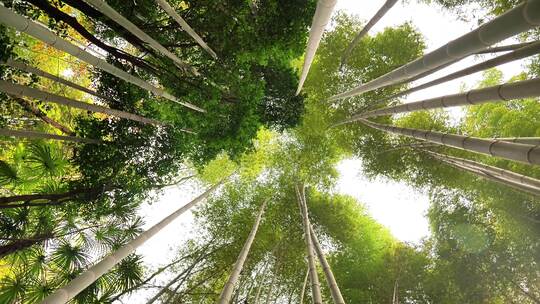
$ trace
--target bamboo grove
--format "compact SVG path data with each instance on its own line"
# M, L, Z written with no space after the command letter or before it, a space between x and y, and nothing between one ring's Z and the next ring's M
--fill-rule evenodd
M428 53L422 33L411 20L393 20L400 24L371 33L388 12L410 3L386 0L367 22L338 9L337 0L224 0L138 0L129 2L113 0L1 0L0 9L0 303L395 303L540 303L539 241L540 229L540 0L509 1L465 0L416 0L414 5L429 5L463 20L483 14L475 28ZM431 234L416 245L400 241L372 217L364 203L339 191L340 173L350 160L360 161L362 178L400 184L425 194L429 201L428 217ZM192 235L182 228L173 232L185 241L171 243L174 259L148 262L140 251L148 242L186 216L193 216ZM145 208L175 190L188 204L178 205L153 225L145 223ZM463 83L461 92L406 101L406 96L481 72L480 83ZM519 75L502 75L501 65L523 64ZM475 64L450 72L445 69L467 60ZM456 109L462 111L457 122L448 115Z

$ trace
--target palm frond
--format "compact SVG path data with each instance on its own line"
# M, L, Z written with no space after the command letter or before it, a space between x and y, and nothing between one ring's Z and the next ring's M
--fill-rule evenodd
M63 156L63 155L56 150L53 150L51 145L41 143L30 145L29 150L29 155L25 160L31 165L33 170L37 170L43 175L52 177L61 175L67 170L68 162Z
M0 160L0 185L17 184L20 180L19 174L18 173L15 167L8 164L7 162Z

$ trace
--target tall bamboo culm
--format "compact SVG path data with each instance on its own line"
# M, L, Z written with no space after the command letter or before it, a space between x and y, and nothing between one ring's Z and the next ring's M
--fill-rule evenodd
M189 25L170 5L167 1L163 0L155 0L161 8L179 24L183 30L191 36L201 47L215 59L218 59L217 55L207 44Z
M104 100L109 100L107 97L103 96L96 92L92 90L62 78L39 69L26 64L23 62L14 60L10 58L6 62L5 64L11 67L16 68L23 71L34 74L38 76L46 78L80 91L84 92Z
M101 144L102 142L101 140L84 138L72 136L65 136L53 134L34 131L24 130L18 130L6 129L2 128L0 131L0 136L12 137L19 138L32 139L55 140L73 142L77 143L94 144Z
M166 48L151 37L122 15L115 10L104 1L102 0L84 0L88 3L95 7L96 9L109 18L126 29L128 31L149 45L155 50L164 55L173 61L177 66L190 72L197 76L200 75L196 69L190 66L180 59L174 54L168 50Z
M299 304L303 304L304 300L305 292L309 276L310 272L310 270L308 266L306 272L304 279L303 284L301 289L300 298Z
M313 243L310 234L310 224L307 206L305 201L304 186L300 184L295 186L296 188L297 200L300 208L300 212L302 216L304 233L305 240L307 252L307 256L310 278L312 297L314 304L322 304L322 297L320 289L320 285L315 263Z
M320 263L323 269L331 294L334 304L346 304L343 298L340 290L329 264L325 257L317 237L316 237L315 233L311 224L310 225L310 232L315 251L318 257Z
M359 42L369 31L388 11L396 4L397 0L386 0L384 4L357 35L355 37L344 52L341 58L340 66L342 67L346 64L347 60L350 55L352 51Z
M337 0L318 0L316 10L313 18L306 49L305 54L303 66L296 94L297 95L299 94L303 86L306 79L312 63L316 52L320 43L324 30L326 26L330 20L333 10Z
M265 200L261 206L252 228L237 259L234 265L230 276L223 289L217 302L217 303L222 304L226 304L230 303L232 296L234 288L237 282L246 260L250 250L252 244L255 238L259 225L267 203Z
M510 100L532 97L540 96L540 78L504 84L480 89L471 90L467 92L428 99L379 109L355 115L348 119L337 124L351 123L360 119L385 115L389 115L416 111L459 106L472 105L493 102L502 102Z
M520 33L540 25L540 0L528 0L518 5L514 8L486 23L471 32L452 41L436 50L417 59L397 69L367 83L358 86L346 92L331 97L330 100L335 100L357 95L366 92L397 83L450 62L481 51L496 43Z
M114 66L106 61L91 54L58 36L42 25L20 15L1 5L0 6L0 23L10 26L21 32L25 33L57 49L67 53L93 66L109 73L127 82L131 83L156 95L167 99L194 110L201 112L206 112L202 109L189 103L180 101L179 99L159 88Z
M530 164L540 164L540 146L530 145L510 142L494 139L485 139L459 135L416 129L397 127L372 122L365 119L359 119L362 123L379 130L427 141L442 145L449 146L465 150L489 155Z
M461 70L420 85L398 93L375 102L374 104L379 104L386 101L413 93L414 92L421 90L443 83L479 72L510 62L518 60L535 55L540 53L540 41L526 44L523 47L511 52Z
M128 243L85 271L67 284L50 295L41 302L43 304L64 304L70 300L100 277L111 270L119 262L133 252L140 246L185 212L203 200L220 186L225 181L221 181L208 189L202 194L187 204L177 210L158 223L129 242Z
M508 170L484 164L474 161L442 154L424 150L426 152L435 158L446 162L456 164L460 166L469 168L473 171L477 171L482 173L482 175L488 175L498 179L502 183L508 184L510 186L518 186L522 189L527 189L527 192L540 196L540 180Z
M0 80L0 91L4 92L4 93L18 97L27 97L58 104L89 111L106 114L112 116L128 119L146 124L149 124L158 126L162 126L165 124L156 120L147 118L134 114L97 105L86 103L50 93L26 86L12 83L6 81Z
M462 163L452 161L448 159L442 158L437 158L438 160L451 166L457 169L463 170L488 180L510 187L519 191L526 192L533 195L538 195L537 191L531 191L531 188L527 187L523 187L521 184L512 182L512 181L507 179L503 179L498 176L490 174L482 170L479 170L472 167L461 164Z

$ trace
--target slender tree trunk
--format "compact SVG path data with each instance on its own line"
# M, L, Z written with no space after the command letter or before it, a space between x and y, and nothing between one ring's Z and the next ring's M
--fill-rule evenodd
M314 251L313 244L310 235L310 224L308 212L304 194L304 189L302 184L298 184L296 187L297 198L301 213L303 221L304 235L306 244L308 264L310 275L311 288L313 301L314 304L322 304L322 298L320 289L320 285L316 268L315 259L313 255Z
M358 86L350 90L331 97L330 100L336 100L357 95L397 83L458 59L476 53L485 49L489 46L517 34L538 26L537 21L540 16L540 0L528 0L490 21L482 25L476 29L424 56L404 65L397 69L367 83Z
M172 60L177 66L197 76L200 75L195 68L191 67L180 59L174 54L168 50L147 34L126 18L111 7L103 0L87 0L86 2L95 7L99 11L120 25L128 31L152 47L153 49Z
M522 162L530 164L540 164L540 147L536 146L488 139L484 139L466 136L443 133L439 132L391 126L372 122L365 119L359 119L362 123L379 130L427 141L464 150L470 151Z
M32 113L37 117L52 127L55 128L65 134L71 136L75 136L75 134L72 130L51 118L46 115L46 114L33 104L30 102L20 98L12 98L26 110Z
M533 43L535 42L524 42L526 43L522 43L507 45L496 47L492 47L478 52L475 54L485 54L501 52L512 51L524 47Z
M264 282L260 282L259 286L258 286L256 294L254 300L253 304L258 304L259 302L260 295L262 291L263 283Z
M518 60L535 55L540 53L540 41L530 44L528 44L522 48L475 65L434 80L412 88L398 93L383 99L374 103L379 104L385 101L396 98L443 83L479 72L510 62Z
M0 6L0 22L8 26L12 26L17 30L33 37L48 44L57 49L63 51L113 75L127 82L131 83L151 92L156 95L177 103L194 110L201 112L206 112L202 109L189 103L180 101L179 99L159 88L118 68L102 59L93 55L65 40L56 35L48 29L35 22L20 15L3 6Z
M341 292L328 262L325 257L319 242L315 234L312 226L310 224L310 233L314 248L324 272L331 294L334 304L346 304L341 294Z
M145 232L140 235L93 266L88 269L64 286L53 293L43 300L42 304L64 304L70 300L104 274L111 270L114 266L124 258L133 252L147 240L156 234L186 211L203 200L223 183L223 180L208 189L202 194L187 204L171 214Z
M11 60L13 59L8 59L6 62L7 65L14 68L43 77L70 87L77 90L84 92L101 99L111 101L110 99L94 91L82 86L49 73L31 66L19 61Z
M187 33L207 52L215 59L217 59L217 55L204 41L189 25L169 4L166 0L157 0L156 1L160 7L180 25L183 30Z
M341 63L340 65L342 69L346 63L348 58L355 47L360 41L378 21L394 6L397 0L386 0L384 4L364 27L355 37L344 52L341 58Z
M509 100L526 98L531 97L535 97L540 95L540 78L510 83L479 89L471 90L467 92L417 101L375 110L364 113L357 114L346 120L336 125L353 122L363 118L367 118L402 113L417 111L468 105L474 105L491 102L504 102Z
M337 0L318 0L316 10L313 18L308 40L306 49L302 71L300 76L299 83L296 93L297 96L300 92L306 79L312 63L314 58L325 28L327 24L330 20L333 10Z
M310 272L309 267L307 267L306 273L302 287L300 295L300 300L299 304L303 304L304 300L306 286L307 286L308 279Z
M1 80L0 81L0 91L4 92L7 94L19 97L26 97L33 98L66 106L79 109L110 115L135 121L145 124L149 124L157 126L162 126L165 124L157 120L146 118L138 115L123 111L108 108L103 106L86 103L46 92L33 88Z
M64 136L34 131L5 129L0 129L0 136L12 137L19 138L36 139L65 141L78 143L93 144L99 144L103 143L101 140L84 138L71 136Z
M230 276L222 291L217 303L224 304L230 303L232 295L234 288L242 270L252 244L254 240L267 202L265 201L261 206L258 214L256 218L251 231L236 261Z

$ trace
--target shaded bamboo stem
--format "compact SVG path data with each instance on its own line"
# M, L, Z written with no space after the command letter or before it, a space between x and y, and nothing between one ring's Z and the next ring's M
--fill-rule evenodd
M361 122L373 128L383 131L415 138L417 139L475 152L531 164L540 164L540 146L537 146L490 139L485 139L473 137L416 129L391 126L372 122L365 119L360 119Z
M323 253L322 249L313 229L312 225L310 223L310 232L315 251L325 274L326 278L334 304L346 304L342 296L338 285L336 281L330 266Z
M396 4L397 0L387 0L383 5L364 27L355 37L344 52L341 58L340 70L345 65L352 51L359 42L380 19Z
M300 184L295 186L296 187L297 199L302 217L304 230L304 235L306 244L308 265L310 274L310 278L313 304L322 304L322 298L320 289L320 285L316 268L315 259L313 255L314 251L312 240L310 236L310 223L307 208L306 202L305 201L303 185Z
M330 20L332 12L337 0L318 0L316 10L313 18L305 53L304 61L301 75L300 76L298 87L296 93L297 96L302 88L306 79L312 63L314 58L325 28L327 24Z
M540 78L504 84L480 89L471 90L467 92L428 99L403 104L395 106L387 107L355 115L339 124L354 122L362 118L366 118L373 117L424 110L469 105L474 105L492 102L502 102L515 99L519 99L531 97L535 97L540 95Z
M94 144L99 144L103 143L101 140L84 138L72 136L63 136L59 135L40 132L36 131L22 130L18 130L6 129L2 128L0 131L0 136L3 136L19 138L34 139L55 140L73 142L77 143Z
M218 59L217 55L207 44L189 25L169 4L166 0L155 0L161 8L179 24L183 30L191 36L201 47L215 59Z
M252 228L237 259L234 265L233 269L229 278L222 291L217 303L222 304L228 304L231 300L235 284L237 282L246 260L258 229L267 201L265 201L261 206Z

